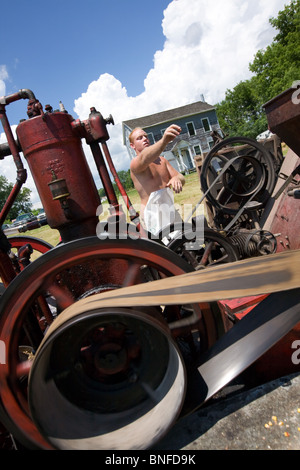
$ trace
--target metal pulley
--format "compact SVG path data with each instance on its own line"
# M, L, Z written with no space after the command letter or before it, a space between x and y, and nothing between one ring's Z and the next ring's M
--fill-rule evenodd
M161 320L150 314L130 309L115 308L88 310L82 313L76 312L76 304L63 313L64 320L53 324L47 333L36 354L29 377L29 402L32 417L44 438L56 449L74 449L96 450L113 449L117 445L119 449L145 449L162 437L173 423L180 411L185 397L186 381L185 368L178 349L170 335L167 327Z
M270 153L259 143L255 140L244 137L231 137L223 140L213 147L204 160L201 172L200 179L202 192L206 195L207 199L217 211L221 211L227 214L235 215L244 206L247 201L252 199L254 193L255 199L261 208L264 205L271 195L275 185L275 176L274 163Z
M242 229L235 234L229 237L228 238L232 244L236 247L239 252L241 258L272 254L276 252L277 246L277 241L275 236L271 232L264 230L260 229L254 230L248 230Z

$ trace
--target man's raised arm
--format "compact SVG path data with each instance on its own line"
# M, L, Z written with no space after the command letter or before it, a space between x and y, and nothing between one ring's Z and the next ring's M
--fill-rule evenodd
M143 172L149 165L151 163L155 161L157 157L159 157L169 143L173 140L180 134L181 130L179 126L173 124L166 129L162 138L157 142L152 145L149 144L149 142L142 147L134 142L131 146L136 150L137 155L138 156L131 161L130 170L137 173Z

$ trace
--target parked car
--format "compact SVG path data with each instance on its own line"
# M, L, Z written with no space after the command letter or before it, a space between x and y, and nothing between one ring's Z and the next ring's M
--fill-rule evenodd
M5 230L11 227L9 224L3 224L2 226L2 230Z
M271 138L274 134L269 130L267 130L257 136L256 139L257 141L264 140Z
M38 214L37 215L37 220L40 221L46 218L46 215L44 210L40 210Z
M36 220L38 218L31 213L26 213L18 216L12 225L15 227L23 225Z

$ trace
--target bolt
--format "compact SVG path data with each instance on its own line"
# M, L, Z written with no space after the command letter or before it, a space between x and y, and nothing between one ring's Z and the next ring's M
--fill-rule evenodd
M138 381L138 376L137 374L133 372L134 373L131 373L128 377L128 379L130 383L134 383Z

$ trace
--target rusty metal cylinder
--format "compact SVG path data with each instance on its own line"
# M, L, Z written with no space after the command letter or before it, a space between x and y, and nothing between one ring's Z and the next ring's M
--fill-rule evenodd
M300 93L299 89L295 88L289 88L279 95L275 97L265 104L263 106L267 116L269 128L273 133L277 135L300 157L300 101L299 97Z
M19 124L16 130L20 146L27 161L49 223L50 227L60 231L63 241L66 241L83 236L95 235L98 218L95 213L101 201L82 147L81 139L72 129L71 122L75 119L66 112L55 112L34 117Z

